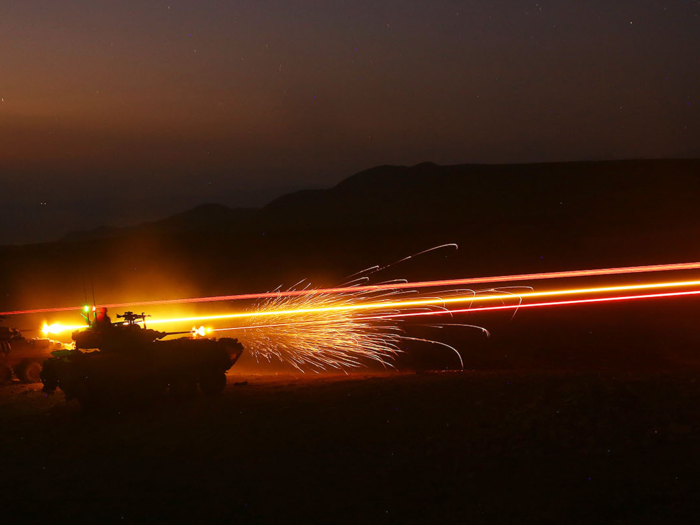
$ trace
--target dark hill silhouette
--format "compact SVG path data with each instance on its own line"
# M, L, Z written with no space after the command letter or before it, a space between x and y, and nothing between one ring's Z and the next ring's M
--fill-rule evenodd
M145 233L156 234L170 232L194 232L206 230L228 230L244 224L257 214L257 210L249 209L232 209L222 204L203 204L194 208L158 221L153 221L130 227L109 227L103 226L94 230L73 232L69 233L62 238L63 241L83 241L104 238L112 238Z
M383 166L354 175L330 190L297 192L277 200L263 210L263 217L271 227L316 228L394 225L443 224L450 229L449 221L458 221L461 228L470 224L475 228L526 224L561 229L562 221L572 227L593 230L604 225L616 227L633 223L640 227L691 219L694 215L693 203L700 190L700 161L662 160L518 165L477 165L443 166L423 164L412 167Z
M74 232L63 239L74 241L143 234L156 234L199 231L244 232L307 232L320 230L418 226L440 227L449 230L472 230L474 235L495 234L493 228L512 229L535 229L543 232L602 233L621 228L639 231L691 224L696 220L695 201L700 192L700 160L639 160L629 161L507 165L468 165L442 166L426 163L411 167L383 166L370 169L352 176L330 189L300 191L283 196L259 210L231 209L221 205L207 204L163 220L128 228L102 228L89 232Z
M106 228L69 234L59 243L2 248L4 273L11 281L20 282L13 272L23 275L32 268L42 275L31 278L38 283L48 274L47 286L54 281L55 268L64 266L69 274L89 260L99 264L113 275L153 264L153 273L164 273L160 258L165 257L167 267L198 265L213 273L211 287L225 286L231 272L251 276L245 283L272 286L316 273L327 274L330 267L337 279L358 269L445 242L461 243L459 272L479 273L532 271L558 268L673 261L700 257L700 250L692 240L700 231L697 202L700 191L700 160L640 160L628 161L513 165L470 165L442 166L426 163L411 167L381 166L356 174L330 189L300 191L281 197L261 209L231 209L222 205L207 204L165 219L129 228ZM193 278L203 280L199 272Z

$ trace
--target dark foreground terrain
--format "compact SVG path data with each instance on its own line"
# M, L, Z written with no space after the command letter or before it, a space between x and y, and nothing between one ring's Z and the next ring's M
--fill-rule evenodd
M0 468L2 475L0 501L3 522L89 523L242 523L691 523L697 520L700 462L700 383L697 371L602 373L501 371L489 372L333 376L232 376L222 397L128 413L91 416L58 395L47 399L36 387L13 385L0 389Z

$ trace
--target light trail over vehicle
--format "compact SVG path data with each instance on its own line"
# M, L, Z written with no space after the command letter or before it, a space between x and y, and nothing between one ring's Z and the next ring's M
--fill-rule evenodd
M294 290L189 298L134 302L112 303L99 305L109 308L127 308L137 306L146 306L199 303L244 300L253 300L280 297L287 297L335 293L343 293L351 291L373 291L453 287L480 284L516 282L617 275L664 272L669 271L683 271L700 269L700 262L610 268L511 275L411 282L394 282L386 284L367 285L298 290ZM85 305L77 306L31 309L0 312L0 315L13 315L64 312L82 310Z

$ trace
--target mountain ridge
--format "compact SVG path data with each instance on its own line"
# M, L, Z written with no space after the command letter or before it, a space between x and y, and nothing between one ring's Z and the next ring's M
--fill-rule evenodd
M446 221L475 220L477 216L487 216L486 221L500 223L515 218L560 215L559 210L552 210L552 202L575 208L576 213L585 213L584 206L612 200L623 206L625 193L650 206L659 199L669 208L663 192L651 191L651 200L642 192L665 184L670 188L667 192L684 202L693 191L684 191L683 187L699 190L700 159L656 159L517 164L473 164L441 165L425 162L412 166L381 165L358 172L330 188L300 190L281 196L261 208L232 208L222 204L206 203L162 219L125 227L102 226L92 230L69 232L56 242L76 242L121 237L209 231L231 232L281 231L371 227L375 225L399 227L420 224L434 224ZM604 209L603 214L614 216L614 210ZM526 199L532 206L524 205Z

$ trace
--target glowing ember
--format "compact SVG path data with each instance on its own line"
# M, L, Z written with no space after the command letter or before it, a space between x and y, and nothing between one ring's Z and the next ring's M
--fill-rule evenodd
M700 289L692 291L620 296L586 299L518 304L480 307L449 310L445 309L416 312L405 312L390 314L382 314L365 317L356 317L355 321L363 321L368 322L372 321L403 320L410 318L431 316L439 316L469 313L477 313L508 310L513 310L560 306L566 306L646 300L650 299L673 298L700 296ZM264 326L268 328L275 328L284 327L290 330L304 328L314 324L327 322L322 320L302 322L288 322ZM244 331L257 327L251 326L220 328L211 331L219 332L228 331ZM455 325L459 326L473 326L471 325Z
M372 297L361 291L352 292L278 297L265 300L256 305L245 327L239 327L240 333L239 338L250 353L258 359L270 360L275 359L288 363L300 370L309 369L317 370L356 368L372 360L390 368L391 362L400 351L401 341L418 340L404 335L396 323L375 318L362 318L357 308L364 302L392 304L389 298ZM279 322L287 317L289 311L297 311L294 323ZM456 353L462 363L461 357L455 349L442 343L420 339L422 341L447 347ZM391 314L392 308L388 306L384 313Z

